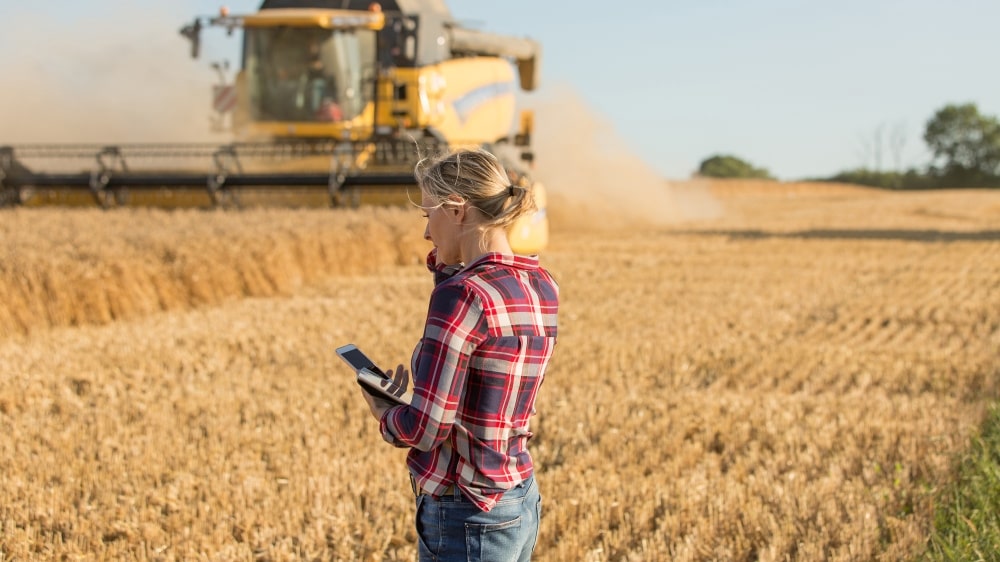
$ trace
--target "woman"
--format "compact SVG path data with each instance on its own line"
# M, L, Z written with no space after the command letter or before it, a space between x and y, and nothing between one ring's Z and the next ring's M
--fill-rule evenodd
M413 401L405 407L363 393L386 441L409 449L407 463L416 500L416 518L420 560L529 561L537 539L541 502L527 445L535 400L556 341L558 286L534 257L514 255L507 240L507 227L535 206L529 189L513 185L496 157L482 150L460 150L436 159L421 161L416 170L427 226L423 237L434 244L427 262L436 279L423 334L411 361ZM409 373L401 364L393 375L399 385L409 385Z

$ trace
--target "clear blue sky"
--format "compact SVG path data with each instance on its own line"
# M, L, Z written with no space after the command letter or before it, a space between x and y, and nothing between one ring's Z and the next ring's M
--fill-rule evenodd
M864 165L873 166L877 147L882 146L882 168L924 166L930 159L921 136L927 119L944 104L974 102L984 114L1000 116L1000 77L995 60L1000 51L1000 3L996 0L843 0L839 2L805 2L798 0L720 1L716 0L604 2L569 2L449 0L452 15L461 22L488 31L534 37L545 47L541 97L561 87L573 90L594 113L611 125L626 145L653 169L669 179L687 177L705 157L718 153L734 154L785 179L821 176ZM197 14L213 14L221 3L195 0L135 4L124 0L54 1L26 4L0 0L0 20L19 22L20 36L0 35L0 63L25 54L26 25L45 33L70 34L85 42L139 27L150 40L178 41L176 56L185 56L185 46L176 29ZM208 61L235 53L238 40L217 32L206 40L205 73ZM243 0L226 3L234 13L253 11L260 2ZM890 148L893 135L905 139L900 150ZM100 21L98 34L87 28ZM59 55L71 60L73 52Z

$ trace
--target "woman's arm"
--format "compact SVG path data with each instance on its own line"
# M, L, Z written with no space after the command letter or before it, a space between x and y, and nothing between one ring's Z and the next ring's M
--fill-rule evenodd
M432 294L423 337L413 365L413 400L409 406L400 406L383 411L380 426L383 436L387 441L426 451L438 446L451 432L466 381L472 353L485 338L486 328L481 301L469 288L459 283L449 283L438 287Z

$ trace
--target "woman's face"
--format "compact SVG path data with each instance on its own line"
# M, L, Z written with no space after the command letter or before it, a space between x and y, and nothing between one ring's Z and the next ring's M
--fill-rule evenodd
M424 238L432 243L437 250L437 259L439 263L451 265L461 262L459 239L459 229L460 223L458 209L449 205L440 205L422 192L422 206L427 219L427 223L424 234Z

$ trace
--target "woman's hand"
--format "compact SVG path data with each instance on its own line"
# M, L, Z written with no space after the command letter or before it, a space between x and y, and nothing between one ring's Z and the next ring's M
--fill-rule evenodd
M386 372L387 379L383 382L382 386L389 392L397 396L406 391L409 385L409 371L402 365L398 365L394 374L391 370ZM388 409L400 405L391 401L374 395L366 390L362 389L363 396L373 416L380 421Z
M399 396L409 388L409 371L401 364L397 366L395 373L391 371L386 372L387 377L391 379L391 383L387 384L385 388L394 395Z
M376 396L366 390L362 389L362 394L373 416L376 420L380 421L387 410L397 405L390 401Z

